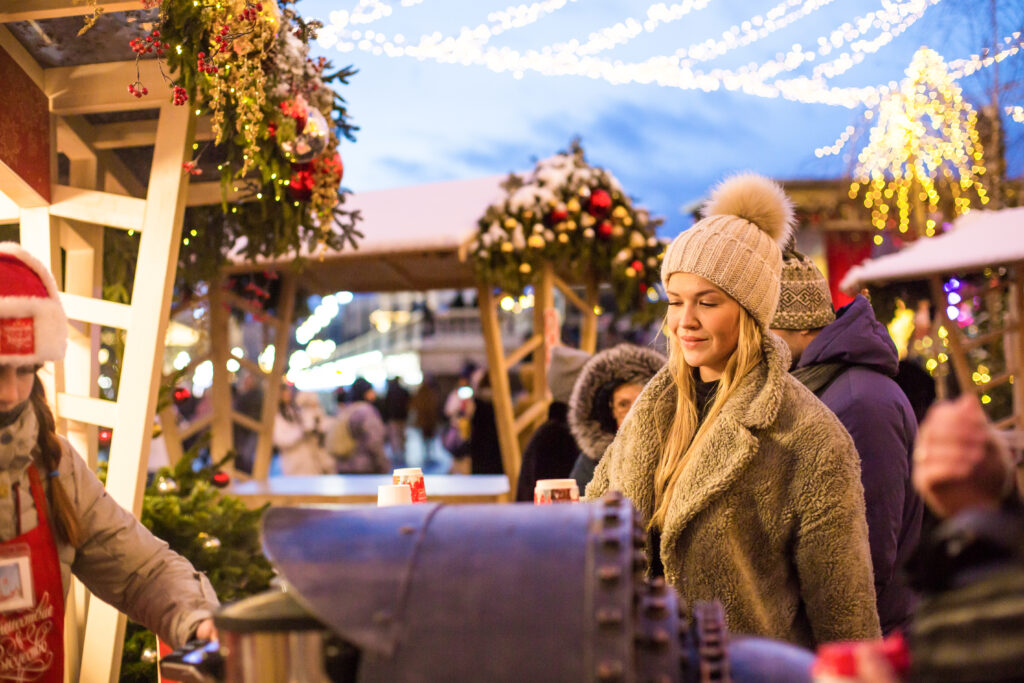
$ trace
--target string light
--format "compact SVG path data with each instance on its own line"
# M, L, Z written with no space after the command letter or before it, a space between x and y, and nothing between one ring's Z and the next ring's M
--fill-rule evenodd
M620 23L621 38L600 33L596 36L605 43L569 48L573 43L562 43L522 53L507 47L485 47L492 37L503 31L528 25L544 14L564 6L570 0L550 0L519 6L491 15L492 24L462 29L456 38L436 32L422 36L417 44L405 44L404 38L348 31L340 16L332 15L332 25L320 32L323 47L335 45L343 52L358 49L392 57L407 57L449 63L482 65L496 72L510 72L518 78L531 71L545 75L580 75L615 83L650 83L686 89L714 90L724 87L761 96L855 107L880 100L879 88L829 88L823 77L802 77L768 83L768 79L798 67L877 28L881 34L872 41L852 42L849 51L832 61L832 73L841 73L890 42L940 0L912 0L886 3L885 8L854 19L818 39L818 50L807 50L798 45L780 58L759 65L751 64L736 70L715 69L708 72L692 71L688 65L727 52L731 44L745 44L775 31L826 4L826 0L806 0L800 8L788 14L784 5L778 5L763 17L759 15L739 24L740 41L734 26L721 41L690 46L671 55L656 56L637 63L614 62L579 53L594 52L637 32L637 22ZM645 30L707 4L710 0L688 0L668 7L659 2L649 8ZM799 0L787 0L786 5L794 5Z
M860 153L849 195L856 197L863 190L865 207L871 210L872 222L880 231L893 221L901 233L909 232L912 208L916 217L915 234L932 236L936 230L934 220L922 221L923 214L937 210L940 197L935 182L936 177L943 176L949 183L956 215L966 213L971 207L969 192L973 191L982 205L988 202L987 192L979 180L985 172L982 148L976 128L977 116L940 56L931 49L921 48L915 54L900 87L888 95L878 106L878 123L871 129L869 143Z
M1015 122L1020 123L1024 123L1024 107L1020 106L1005 107L1006 114L1010 116Z
M855 132L855 128L851 125L846 128L833 144L827 147L820 147L815 150L815 156L819 158L826 156L839 154L839 153Z

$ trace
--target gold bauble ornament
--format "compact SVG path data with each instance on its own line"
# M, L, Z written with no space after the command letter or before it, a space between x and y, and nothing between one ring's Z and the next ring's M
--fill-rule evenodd
M538 234L532 234L528 239L527 243L529 247L537 249L544 247L546 243L542 235Z
M519 272L525 274L529 274L532 270L531 266L527 263L522 263L519 267Z
M564 244L569 242L569 237L567 233L563 232L558 235L558 240L559 242Z
M513 217L509 217L504 220L504 227L508 229L513 229L517 226L518 222Z
M581 206L579 201L573 196L566 204L566 209L570 212L577 213L581 210Z
M628 216L628 211L624 205L618 205L613 209L612 214L613 217L621 219Z
M596 219L592 215L588 213L583 213L580 218L580 222L583 227L592 227L596 223Z
M501 242L501 252L511 252L514 250L514 246L509 242Z

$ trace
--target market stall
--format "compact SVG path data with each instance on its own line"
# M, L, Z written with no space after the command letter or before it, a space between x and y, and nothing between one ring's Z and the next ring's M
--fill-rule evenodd
M934 364L929 360L929 368L938 379L940 392L950 392L949 379L954 379L960 391L977 394L999 428L1024 430L1024 382L1020 381L1024 360L1024 207L996 211L973 211L957 219L950 231L938 236L917 241L898 252L871 260L851 269L842 282L843 289L851 293L872 285L919 280L927 282L936 319L928 347L936 350ZM1000 392L1008 400L998 401Z

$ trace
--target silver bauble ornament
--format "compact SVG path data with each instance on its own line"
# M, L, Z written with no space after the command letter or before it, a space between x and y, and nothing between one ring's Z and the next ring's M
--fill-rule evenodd
M140 658L142 662L149 663L154 663L158 661L158 651L154 648L145 648L141 654Z
M280 147L284 155L291 163L296 164L306 163L321 155L328 146L330 135L330 127L327 120L320 111L313 107L309 107L306 122L302 132L292 139L280 142Z
M160 476L156 483L157 490L162 494L167 494L176 493L179 489L178 483L172 477Z

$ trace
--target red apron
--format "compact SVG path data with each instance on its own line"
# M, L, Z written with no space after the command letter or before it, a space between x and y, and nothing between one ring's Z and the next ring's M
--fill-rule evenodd
M13 572L11 559L28 551L33 593L31 607L0 613L0 681L59 683L63 681L64 655L63 651L64 597L60 567L56 546L48 519L46 501L38 472L33 464L29 468L31 491L38 517L38 526L0 545L0 551L6 551L0 565L5 565Z

